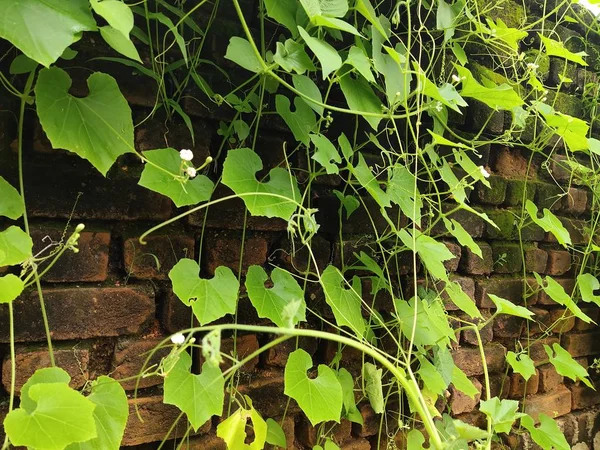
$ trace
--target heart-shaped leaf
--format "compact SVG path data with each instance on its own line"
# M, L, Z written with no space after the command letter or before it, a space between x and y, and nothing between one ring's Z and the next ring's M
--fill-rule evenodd
M0 267L20 264L29 258L32 254L33 243L29 235L20 228L16 226L11 226L0 233Z
M5 303L9 303L16 299L22 292L24 288L24 284L22 280L15 275L11 274L7 274L7 275L0 277L0 304Z
M0 175L0 199L2 199L0 203L0 216L4 216L14 220L18 219L24 212L24 204L22 199L17 190L2 177Z
M257 411L253 407L250 397L245 397L250 409L241 408L217 426L217 436L225 441L228 449L243 450L263 450L267 439L268 428L267 424ZM249 418L251 420L254 437L251 444L246 443L247 436L246 429ZM283 440L285 441L285 434Z

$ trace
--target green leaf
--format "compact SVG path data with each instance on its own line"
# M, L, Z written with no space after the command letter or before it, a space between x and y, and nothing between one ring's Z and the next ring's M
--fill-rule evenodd
M354 67L365 79L371 83L375 83L375 79L372 73L371 68L371 63L365 53L363 49L355 46L352 46L349 51L349 53L345 63L350 65Z
M354 6L357 11L370 22L373 26L384 38L388 38L388 34L382 25L379 19L375 10L369 0L357 0Z
M0 304L5 303L9 303L16 299L23 291L25 286L23 282L20 278L13 274L8 274L0 277Z
M382 368L378 369L374 364L367 362L363 366L362 373L365 384L365 393L375 413L379 414L384 412L385 400L384 402L382 383Z
M277 49L273 59L278 64L286 71L290 74L293 70L298 74L302 74L307 71L312 71L317 70L306 52L303 45L289 38L285 43L277 42Z
M90 441L69 445L65 450L119 450L121 441L123 437L128 417L129 411L127 396L124 390L118 382L111 378L106 376L100 376L98 379L92 382L91 394L87 398L96 406L93 413L95 423L98 436Z
M82 442L95 438L97 434L93 413L95 406L91 401L64 383L40 383L32 385L28 390L27 394L29 398L36 406L30 412L22 407L9 412L4 421L4 428L12 444L16 446L26 446L41 450L62 450L71 443Z
M413 429L408 432L407 438L407 450L424 450L423 444L425 443L425 439L422 433L417 429Z
M497 110L511 110L516 107L523 105L524 102L514 89L505 83L498 86L490 87L483 86L476 81L469 70L463 67L455 65L455 68L462 80L462 89L460 93L463 97L470 97L482 102L491 108Z
M452 236L456 238L460 245L467 247L472 253L476 254L479 258L483 258L481 249L478 244L474 241L472 237L464 228L460 223L453 219L448 220L445 216L443 219L446 228Z
M258 59L250 42L242 38L233 36L230 40L225 56L225 58L230 60L247 70L256 73L262 72L263 68L260 60Z
M442 394L448 386L448 384L434 365L424 357L419 357L420 366L417 372L425 387L431 392L437 395Z
M542 218L538 218L538 208L531 200L527 200L525 207L533 222L539 226L547 232L551 232L556 238L561 245L565 246L572 244L571 238L568 230L564 227L560 221L552 212L545 208L544 207L543 213L544 213Z
M600 289L600 283L596 277L589 273L578 275L577 280L577 285L580 291L581 295L583 301L587 303L594 303L600 307L600 296L595 295L594 292Z
M456 337L454 332L448 322L447 315L442 303L439 299L430 302L414 297L408 301L396 300L395 302L401 333L406 339L410 339L414 334L414 345L421 347L436 345L440 346L445 345L449 345L451 340L456 342Z
M445 289L451 301L461 310L466 313L472 318L478 318L482 317L480 312L475 303L464 291L460 284L451 281L445 283Z
M23 386L21 390L20 406L29 413L33 412L36 407L36 403L29 395L29 390L33 385L43 383L63 383L68 385L71 379L71 378L67 372L61 368L57 367L50 367L36 370L36 371L27 381Z
M75 42L83 31L91 31L96 29L95 22L90 10L88 0L48 0L41 2L37 0L0 0L0 15L3 19L0 23L0 37L8 40L30 58L47 67L56 61L63 53L65 49Z
M301 93L306 96L318 103L323 103L322 95L319 89L315 83L308 77L304 75L292 75L292 79L294 87ZM307 104L307 105L321 116L323 117L324 107L320 105L305 99L301 98L301 100Z
M4 216L9 218L15 220L22 216L24 212L24 203L18 191L2 177L0 175L0 199L2 199L0 203L0 216Z
M386 192L392 202L398 205L405 215L419 226L421 223L421 211L423 204L417 184L416 177L404 165L398 164L394 164L389 171L390 177Z
M550 276L546 276L544 280L536 273L534 273L536 280L539 285L549 297L557 303L564 306L575 316L588 324L594 321L582 311L569 294L566 293L562 285L561 285Z
M311 19L311 22L318 26L322 26L330 28L347 32L355 35L360 37L360 34L356 28L348 23L340 19L323 16L316 16Z
M312 18L316 16L337 17L344 17L348 11L348 0L299 0L309 18Z
M253 216L278 217L288 221L296 210L298 202L301 198L296 179L285 169L279 167L269 170L269 182L260 182L256 180L255 173L262 169L262 162L259 156L250 149L244 148L229 151L223 166L222 182L234 191L234 193L242 197L247 208Z
M9 73L15 75L29 73L35 70L39 64L35 61L23 54L19 54L13 59L9 68Z
M290 30L294 38L296 38L298 34L296 15L298 7L297 0L264 0L267 11L267 15Z
M265 283L269 278L267 274L261 266L253 265L248 270L245 283L249 298L257 312L259 317L269 319L279 327L284 328L294 327L299 321L306 321L305 313L306 307L303 290L293 276L284 270L276 267L271 274L271 279L273 283L273 288L266 288ZM285 317L285 308L291 303L299 300L300 306L293 317Z
M444 30L444 43L448 42L453 36L455 32L454 22L456 18L456 14L451 6L443 0L438 0L438 7L436 17L436 26L438 30Z
M342 66L342 60L337 51L328 43L320 39L310 36L303 28L299 26L298 31L308 46L315 55L321 64L323 79L327 78L328 75Z
M552 128L557 135L562 138L570 151L588 150L590 147L590 141L587 137L589 129L589 124L585 121L579 118L575 117L552 110L548 111L541 109L540 111L544 117L548 126Z
M99 28L101 36L109 45L112 48L119 53L129 58L141 63L142 61L136 48L132 41L120 31L110 26L104 26Z
M515 400L500 400L497 396L490 399L480 402L480 411L487 415L491 419L494 430L498 433L500 432L509 433L514 422L525 415L517 412L519 406L519 402Z
M519 41L527 37L528 33L526 31L508 27L502 19L498 18L496 23L488 17L486 19L489 29L489 34L493 37L504 41L515 53L519 48Z
M364 336L366 329L365 321L362 315L361 308L362 304L360 279L355 276L352 281L351 288L345 288L346 282L341 272L334 265L329 265L322 273L320 281L325 294L326 301L333 311L336 322L338 326L348 326L360 337Z
M270 418L266 420L267 427L267 431L266 442L272 445L277 446L283 448L287 448L287 442L285 433L281 426L277 422Z
M339 174L339 169L337 165L341 163L342 159L336 148L327 137L321 134L317 135L311 133L310 139L315 146L316 150L311 157L313 159L326 169L326 174Z
M284 393L295 400L306 415L313 426L324 421L334 421L339 423L340 419L343 401L343 393L341 385L332 369L324 365L318 365L318 376L314 378L309 378L306 373L313 365L311 356L302 349L297 349L289 355L284 374L285 386Z
M464 66L468 63L468 59L464 50L456 41L452 45L451 49L455 57L456 57L460 64Z
M343 93L349 108L357 115L362 116L374 130L376 130L382 118L370 115L364 115L364 113L375 114L382 114L382 105L380 100L374 93L368 83L363 77L354 78L348 73L339 79L340 87Z
M103 17L110 26L111 27L119 31L126 37L128 37L134 25L134 20L133 13L128 5L119 0L104 0L100 1L96 0L90 0L90 3L94 12Z
M488 293L488 297L492 300L495 305L497 309L497 314L505 314L523 318L531 320L534 313L530 311L526 308L521 306L516 305L509 301L493 294Z
M186 352L180 352L178 361L165 377L164 386L164 403L174 405L186 414L189 422L196 431L214 415L220 416L223 410L225 381L219 366L213 366L206 362L202 365L201 373L197 375L190 373L192 362L191 356Z
M309 135L316 127L317 122L313 111L307 102L298 97L294 99L295 112L290 111L290 100L286 97L282 95L276 95L276 111L284 120L292 132L296 140L306 145L308 145L310 139Z
M468 396L472 399L474 399L476 395L480 393L480 392L462 370L456 366L454 366L452 376L452 383L454 387Z
M414 239L406 229L402 229L397 233L403 243L410 249L417 252L425 267L432 276L437 279L448 281L448 276L443 262L455 258L455 255L451 253L449 249L442 243L437 241L431 237L421 233L417 230L415 230L416 235Z
M169 197L174 203L178 207L197 204L210 199L214 186L213 182L207 177L203 175L199 175L190 180L181 170L181 159L178 151L171 148L165 149L152 150L143 152L144 157L151 161L145 165L141 177L139 181L139 185Z
M507 361L513 370L513 372L521 374L527 382L536 372L535 366L533 360L526 354L517 354L511 351L509 351L506 357Z
M352 195L348 195L344 196L344 194L337 190L333 190L333 192L339 200L342 206L346 212L346 219L348 219L354 211L359 208L360 204L359 200L358 200Z
M529 431L529 433L534 442L540 446L544 450L570 450L571 448L562 432L555 421L550 417L542 413L538 417L541 426L536 427L532 418L527 415L522 418L520 424Z
M173 284L173 291L184 304L191 307L201 326L207 324L226 315L235 313L238 298L239 282L231 270L223 265L217 268L213 279L200 279L199 274L200 269L197 262L191 259L183 258L169 271L169 277Z
M540 35L539 36L543 44L544 44L545 52L548 56L557 56L584 66L588 65L583 58L585 56L589 56L583 51L577 53L573 53L564 47L563 43L544 36Z
M53 67L40 72L35 89L38 116L43 128L54 148L62 148L76 153L89 161L104 175L120 155L134 151L133 125L129 105L119 90L117 83L111 76L97 72L92 74L87 80L89 95L84 98L73 97L69 93L71 82L69 75L61 69Z
M340 368L337 374L338 380L342 386L343 396L343 417L351 421L363 425L363 419L361 414L356 405L356 400L354 392L354 381L352 375L344 368Z
M146 16L150 19L158 20L157 21L166 26L173 35L178 46L183 56L186 66L188 63L188 57L186 45L186 42L182 35L180 34L178 29L175 25L170 18L161 13L146 12ZM198 32L202 34L202 31Z
M29 235L17 226L11 226L0 233L0 267L5 266L9 266L19 264L23 262L32 256L33 243Z
M358 155L358 162L355 167L351 167L351 172L361 185L362 187L366 189L376 202L383 208L391 207L389 194L382 190L378 181L367 164L361 152Z
M567 350L563 349L558 343L554 343L551 347L545 344L544 345L545 351L549 358L550 363L554 366L558 374L569 378L574 381L580 380L588 386L588 387L593 388L593 387L589 379L589 375L586 369L573 359Z

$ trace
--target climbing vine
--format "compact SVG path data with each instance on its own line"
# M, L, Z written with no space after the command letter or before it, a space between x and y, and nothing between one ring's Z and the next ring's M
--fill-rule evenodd
M249 217L259 216L285 221L290 242L308 253L308 264L292 273L279 267L251 266L245 275L218 266L212 279L200 276L200 261L183 257L168 274L175 296L190 309L200 326L181 331L160 344L171 349L158 366L148 366L140 376L164 376L164 402L181 409L192 433L216 415L223 418L216 431L230 449L263 448L267 443L287 447L280 423L260 415L249 398L234 390L236 373L259 354L288 339L301 337L331 341L364 354L361 374L355 378L339 359L316 367L310 354L299 347L289 355L284 374L286 396L295 401L313 426L343 418L362 424L356 398L367 400L375 412L389 416L381 437L405 432L408 450L488 448L503 434L525 429L544 450L570 448L554 420L541 413L538 426L517 401L492 396L480 332L502 314L536 323L527 299L542 291L565 310L564 316L530 341L537 342L568 316L592 323L582 304L600 304L595 262L598 210L600 141L592 137L598 96L597 83L587 83L584 93L589 121L562 112L545 80L544 66L552 56L565 63L558 88L573 82L567 69L587 66L585 51L575 49L556 32L561 23L583 23L589 36L598 34L598 24L569 2L543 6L540 19L512 16L499 5L473 0L402 1L340 0L260 0L258 10L244 11L239 0L123 2L119 0L0 0L0 36L12 45L1 59L10 70L0 73L3 89L18 100L18 187L0 177L0 215L17 222L0 232L0 265L12 268L0 278L0 300L9 310L12 387L2 450L18 445L38 449L119 449L128 416L127 398L118 381L103 375L80 392L69 387L70 376L56 365L40 280L65 252L76 251L82 224L48 253L34 254L28 221L23 175L23 132L26 109L34 109L51 146L77 154L105 176L120 156L133 154L145 163L138 185L168 197L183 213L147 231L140 241L159 228L222 202L242 199ZM483 252L459 218L458 213L481 220L502 233L515 231L523 251L523 232L536 226L553 235L559 245L577 254L581 262L573 295L550 276L535 275L535 283L528 283L524 268L522 305L490 293L494 313L486 317L449 272L446 263L455 257L441 238L452 238L481 258ZM219 152L200 162L189 149L163 148L141 151L134 146L134 121L128 104L113 76L95 70L88 74L86 95L74 94L68 62L76 57L78 42L92 35L104 41L113 51L96 59L124 64L157 87L153 115L160 109L183 120L194 140L193 122L181 105L192 87L199 103L229 110L231 119L221 121ZM568 229L550 209L531 202L525 181L514 217L504 224L469 202L475 189L494 189L480 153L489 143L527 148L530 155L528 172L535 158L548 164L564 148L560 166L570 173L570 184L585 187L594 195L586 245L575 244ZM327 177L334 182L340 235L361 209L372 226L363 250L337 264L320 265L311 245L321 226L314 186ZM18 407L15 398L14 301L29 287L38 291L52 367L38 370L22 388ZM487 426L481 429L449 416L440 405L450 385L473 399L478 389L451 358L457 331L470 330L476 337L484 370L484 388L479 410L486 416ZM280 336L254 352L222 369L221 332L243 331ZM265 176L257 142L259 129L271 119L291 134L280 160ZM557 373L592 386L587 371L558 344L543 346ZM238 33L230 37L225 54L208 60L205 51L225 9L233 11ZM242 290L260 317L272 322L270 327L218 320L236 313ZM512 371L527 380L536 373L529 347L511 349L505 358ZM453 123L475 105L485 114L479 131L471 135L457 130ZM338 449L329 432L321 427L316 449ZM308 291L321 291L329 316L312 303ZM484 129L501 116L505 132L491 137ZM190 352L201 352L204 362L198 374L193 372ZM462 314L450 317L443 305L449 300ZM222 184L234 193L216 199L215 190ZM403 276L398 269L408 255L410 270ZM315 329L305 326L310 317L321 324ZM247 443L247 426L252 423L252 443ZM568 198L568 188L555 201Z

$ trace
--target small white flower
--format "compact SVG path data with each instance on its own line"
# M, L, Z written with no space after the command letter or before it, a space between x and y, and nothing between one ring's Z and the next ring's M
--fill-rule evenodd
M538 69L540 67L537 64L533 63L527 63L527 69L533 71Z
M479 169L484 178L488 178L490 177L490 173L482 166L479 166Z
M197 173L196 169L193 167L188 167L186 170L187 175L191 178L192 178L196 177Z
M456 82L457 83L461 82L461 78L457 75L456 74L452 74L452 81Z
M439 112L443 111L442 110L442 103L438 101L435 106L435 109Z
M193 155L194 156L192 151L188 149L182 149L180 152L180 158L185 161L190 161L193 159Z
M171 342L176 345L180 345L184 343L185 341L185 336L181 333L177 333L171 336Z

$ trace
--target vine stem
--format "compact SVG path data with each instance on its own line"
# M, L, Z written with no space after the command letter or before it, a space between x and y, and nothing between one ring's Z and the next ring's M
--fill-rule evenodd
M12 301L8 303L9 317L9 324L10 346L10 355L11 363L10 367L11 375L10 387L8 412L10 413L13 409L14 405L15 389L16 379L16 361L14 333L14 314ZM2 446L2 450L5 450L9 448L9 440L8 435L6 435Z

